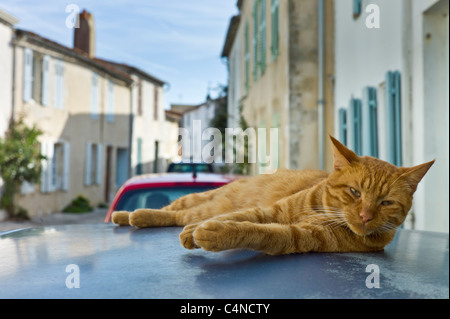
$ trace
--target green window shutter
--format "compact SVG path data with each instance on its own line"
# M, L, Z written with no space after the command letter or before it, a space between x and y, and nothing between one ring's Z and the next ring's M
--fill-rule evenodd
M357 155L362 155L362 127L361 100L359 99L352 98L350 102L350 124L352 127L352 131L351 129L352 134L351 139L352 137L352 147L354 151Z
M260 2L260 29L259 33L260 39L260 44L259 46L260 52L259 56L260 60L259 62L260 66L260 74L262 74L265 72L266 64L266 4L265 6L266 0L259 0Z
M378 128L377 109L377 105L376 88L372 87L366 87L363 91L363 122L362 126L363 132L363 155L378 157Z
M254 2L253 15L253 37L252 41L253 49L253 82L256 82L258 78L258 9L258 4L258 0Z
M272 61L275 60L278 55L279 51L279 0L272 0L271 13L271 20L272 42L271 49L272 57Z
M362 0L353 0L353 18L355 19L357 18L361 15L362 11Z
M248 93L249 89L249 83L250 71L249 58L250 60L249 53L249 27L248 22L246 22L245 27L245 44L244 42L245 50L245 85L246 93Z
M339 108L339 136L340 142L344 144L345 145L347 145L347 111L345 108L341 108L340 110Z
M388 133L387 136L388 141L387 142L389 154L388 157L389 162L400 167L402 164L402 151L401 116L401 79L400 72L396 71L389 71L386 75L386 102L387 128Z

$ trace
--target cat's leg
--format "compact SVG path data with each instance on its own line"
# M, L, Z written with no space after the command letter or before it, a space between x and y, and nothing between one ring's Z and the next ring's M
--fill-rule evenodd
M307 229L294 225L270 224L260 224L244 221L245 222L227 221L221 222L213 219L203 223L197 227L193 233L194 245L209 251L220 251L238 248L257 250L272 255L298 253L304 252L317 251L321 250L321 245L320 236L317 237L311 229Z
M287 224L291 222L287 217L287 215L280 212L281 210L286 209L279 205L274 205L273 207L267 208L263 208L257 207L229 213L216 216L209 219L218 222L232 221L239 222L247 221L248 222L264 224L267 223L272 223ZM186 226L180 234L180 241L183 246L188 249L199 248L192 237L196 227L200 226L202 222L197 222L193 224Z
M214 199L214 201L203 202L196 206L184 210L172 211L165 208L157 210L153 209L139 209L129 214L129 219L130 225L142 228L147 227L176 226L183 226L198 223L218 215L230 212L234 209L232 202L228 199L222 196Z

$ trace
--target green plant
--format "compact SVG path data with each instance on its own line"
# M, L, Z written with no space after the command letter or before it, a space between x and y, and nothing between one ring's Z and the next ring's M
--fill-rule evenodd
M0 206L7 211L10 218L15 217L24 216L24 211L22 208L18 209L15 203L15 195L19 190L22 183L26 182L35 184L39 183L41 175L41 168L40 163L45 158L40 152L40 145L38 139L42 132L35 126L29 127L24 122L23 117L20 117L17 121L11 120L7 131L4 138L0 138L0 175L4 183L2 193L0 200Z
M72 213L81 213L90 212L94 209L93 208L90 204L89 200L85 197L83 195L79 195L68 205L63 209L63 212Z

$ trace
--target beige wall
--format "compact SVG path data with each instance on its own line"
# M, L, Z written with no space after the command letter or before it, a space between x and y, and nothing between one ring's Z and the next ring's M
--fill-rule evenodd
M94 206L105 201L106 157L106 149L108 145L113 147L109 178L111 183L110 194L114 194L119 186L115 184L116 176L116 148L127 148L129 144L130 89L126 83L107 74L72 57L66 56L39 46L19 42L16 47L15 115L23 114L27 123L37 125L44 133L41 138L41 143L68 143L70 150L68 185L66 190L58 189L43 193L40 185L26 187L25 194L18 197L18 204L28 210L30 216L50 213L59 211L78 195L85 195ZM49 106L42 106L39 101L23 103L23 63L24 51L23 46L27 46L34 51L51 56L49 68ZM100 155L99 166L93 163L100 171L99 180L92 181L91 185L85 185L85 179L87 143L95 143L101 150ZM64 64L64 105L62 109L56 108L53 100L55 88L54 79L56 59L62 60ZM99 84L98 95L99 115L96 119L91 116L91 93L92 81L94 72L98 74ZM112 78L114 85L114 121L109 123L106 119L108 82Z
M266 1L266 70L255 82L253 78L253 47L252 43L253 27L253 11L254 1L247 1L243 3L237 38L240 43L241 58L237 59L241 69L240 76L243 110L243 116L251 127L276 127L278 121L279 129L279 167L300 169L319 168L318 123L318 29L317 16L318 8L317 1L313 0L303 1L279 1L279 52L276 58L272 59L271 46L272 42L271 25L271 1ZM334 74L334 17L333 1L325 1L325 68L324 72L325 116L325 169L332 170L332 157L328 134L333 134L334 119L332 78ZM244 86L245 80L245 38L244 33L246 22L249 28L250 87L247 94ZM254 168L252 173L258 173Z

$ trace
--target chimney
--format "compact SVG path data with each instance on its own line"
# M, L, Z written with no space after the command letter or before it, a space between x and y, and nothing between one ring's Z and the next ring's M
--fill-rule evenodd
M95 56L95 35L94 20L93 15L84 10L78 16L79 27L73 29L75 30L74 37L74 47L86 53L92 58Z

